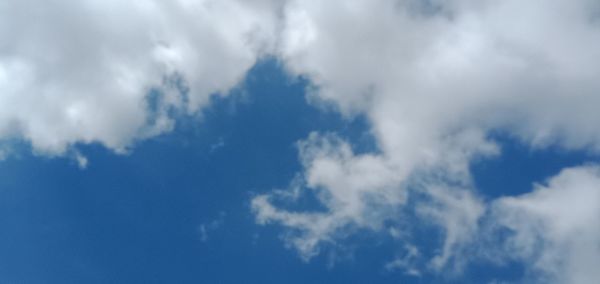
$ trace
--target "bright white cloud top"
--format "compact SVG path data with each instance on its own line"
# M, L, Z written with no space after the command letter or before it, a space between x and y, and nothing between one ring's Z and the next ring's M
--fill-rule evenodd
M313 86L307 96L316 104L334 108L346 116L364 115L368 120L379 149L377 153L355 154L351 144L332 133L315 133L298 144L304 171L289 190L255 197L251 204L259 224L277 224L291 230L286 239L307 260L318 253L323 244L333 243L358 229L383 230L385 221L399 218L397 209L407 205L413 195L426 196L414 206L417 216L441 226L447 236L439 254L419 268L434 271L456 268L477 257L515 258L534 263L529 269L549 281L561 283L591 283L600 277L593 264L600 263L600 173L594 165L568 169L527 195L484 201L473 185L469 165L474 158L499 154L500 149L488 135L493 131L503 131L536 148L552 146L596 152L600 150L600 2L593 0L508 1L476 0L430 1L311 1L85 1L73 2L54 0L41 3L29 1L3 1L0 10L0 139L24 139L38 152L55 155L74 149L78 143L100 143L116 151L124 151L138 141L170 130L175 120L171 112L197 112L207 105L211 94L226 95L261 57L270 56L279 59L290 74L308 78ZM276 206L273 201L280 198L293 199L302 194L315 194L327 211L299 212ZM501 228L513 233L488 252L472 252L471 247Z
M78 143L98 142L117 151L123 150L134 141L169 130L173 122L167 113L172 108L193 112L206 104L211 93L225 93L242 79L245 73L272 42L274 29L273 5L267 3L236 1L82 1L75 3L64 1L4 1L0 6L0 88L1 92L0 137L21 137L30 142L36 150L52 154L63 153L68 147ZM163 94L153 105L149 103L148 96L153 89ZM188 88L190 93L180 91Z

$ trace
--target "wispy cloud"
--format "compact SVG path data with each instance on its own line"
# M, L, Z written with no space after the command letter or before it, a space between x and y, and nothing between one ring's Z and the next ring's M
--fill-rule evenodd
M226 213L224 212L220 212L218 217L215 219L207 223L200 224L198 228L199 238L200 236L200 241L204 242L208 241L211 233L217 230L223 225L225 221Z

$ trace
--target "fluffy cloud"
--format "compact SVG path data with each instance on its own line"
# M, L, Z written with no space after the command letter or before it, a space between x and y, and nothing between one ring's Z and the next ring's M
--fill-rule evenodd
M304 166L304 183L299 192L315 194L325 207L324 211L291 212L275 204L280 192L257 197L253 206L259 221L279 223L297 233L287 239L306 257L317 253L320 245L344 237L349 230L364 229L379 230L383 221L399 219L397 207L404 207L411 195L424 195L427 202L415 206L422 217L439 225L447 236L440 253L431 260L430 266L439 269L480 233L479 223L487 210L471 181L469 166L474 158L498 154L499 150L489 134L494 131L509 133L532 147L558 146L567 149L600 150L600 115L598 111L600 83L596 78L600 68L600 5L595 1L376 1L290 1L284 9L284 25L277 51L289 72L309 78L313 85L309 95L312 102L336 108L346 116L362 114L369 118L380 153L354 154L349 143L328 135L322 137L326 142L314 143L314 133L308 140L310 152L303 145L299 154ZM582 221L595 217L591 211L585 211ZM569 189L565 186L565 194L578 194ZM600 200L591 198L590 203L599 204Z
M595 0L549 1L436 0L272 1L211 0L145 1L45 1L41 3L26 0L0 2L0 140L21 139L30 142L36 151L51 154L73 154L84 168L88 161L71 147L79 143L100 143L116 151L124 151L136 141L169 131L175 122L174 113L195 113L208 104L211 94L226 94L263 55L276 56L290 74L308 78L312 84L308 96L312 102L339 110L344 116L364 115L369 121L379 149L376 153L354 153L352 144L332 134L314 133L298 145L304 170L289 190L256 196L251 203L259 224L276 223L290 230L285 239L307 260L318 253L323 243L333 243L359 229L382 231L387 220L398 220L404 207L414 209L418 217L440 227L446 236L439 253L428 262L431 269L442 269L462 255L481 232L481 223L496 224L513 232L504 249L518 251L518 258L533 261L536 268L558 282L585 282L598 275L589 265L598 261L598 234L591 222L598 216L597 169L587 168L570 169L528 195L483 202L471 181L469 165L477 157L497 155L500 149L488 136L491 131L505 131L533 147L559 146L568 149L600 150L600 95L600 64L600 4ZM313 211L290 211L283 205L304 194L314 194L323 208ZM577 210L565 210L558 200L582 204ZM395 266L412 267L405 262L422 254L415 252ZM534 240L543 240L541 251L533 244Z
M31 143L37 151L52 154L63 154L72 144L98 142L117 151L125 150L133 141L168 131L174 122L169 113L174 110L194 112L207 103L210 95L216 93L225 94L241 80L246 72L273 43L276 18L274 3L267 1L124 1L100 1L90 0L74 2L56 0L42 2L26 1L4 1L0 5L0 133L0 139L21 138Z
M302 258L309 259L319 252L319 245L323 242L333 242L337 236L347 234L353 227L362 228L379 229L382 225L383 218L393 206L405 203L406 199L404 191L400 190L397 185L405 178L386 165L380 156L367 154L356 156L349 145L334 135L319 135L313 132L308 139L299 144L306 172L300 181L296 180L292 192L278 191L271 195L257 196L251 203L260 224L276 222L297 230L286 239L300 251ZM293 201L303 195L306 187L314 189L313 193L326 208L327 212L287 212L272 205L273 200Z
M497 200L493 206L493 218L501 227L505 227L512 233L506 241L506 252L512 258L523 259L534 264L532 269L540 271L549 279L558 283L595 283L600 276L596 264L600 262L600 229L597 225L597 219L600 215L600 169L596 166L588 166L563 170L560 174L548 181L547 185L538 185L533 192L517 197L507 197Z

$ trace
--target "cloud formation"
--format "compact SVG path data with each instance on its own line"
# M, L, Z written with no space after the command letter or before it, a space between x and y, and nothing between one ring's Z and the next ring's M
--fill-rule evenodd
M433 271L457 265L458 256L481 235L480 225L490 205L481 201L472 183L469 165L475 158L496 155L501 151L490 137L491 132L504 132L535 148L556 147L600 151L600 116L596 109L600 99L600 83L595 77L600 71L600 8L596 1L466 1L290 1L284 11L284 23L278 55L291 73L309 78L313 85L309 96L315 103L332 106L348 116L364 114L369 120L381 153L354 154L350 143L328 134L314 134L299 148L304 167L304 194L315 194L326 208L324 212L294 212L275 206L280 192L257 197L253 207L260 223L276 222L296 233L287 239L306 259L317 253L322 245L344 237L348 231L364 229L382 230L383 221L399 219L396 207L405 207L411 195L424 195L426 201L413 205L421 217L438 224L446 236L439 254L428 262ZM591 250L600 240L596 234L586 244ZM535 218L535 211L520 210L525 219ZM567 258L567 266L577 266L579 259ZM593 211L582 212L582 220L595 216ZM548 190L572 192L570 183L559 189ZM530 197L518 197L526 202L542 202ZM555 281L563 283L573 280L554 277ZM589 202L599 204L599 198L592 198ZM503 199L500 204L511 203Z
M334 133L314 133L298 146L304 170L289 191L276 191L253 198L252 205L258 224L278 224L290 231L285 240L307 260L319 253L324 243L334 243L357 230L386 231L385 221L397 220L406 207L422 219L437 225L446 235L438 254L426 262L428 269L439 270L456 265L487 226L497 226L514 232L501 250L515 252L515 257L534 263L532 270L541 271L554 281L587 283L598 276L589 263L597 263L600 236L592 224L598 215L600 175L594 166L566 170L528 195L484 201L472 181L469 166L474 159L498 155L501 151L489 134L501 130L536 149L551 146L600 152L600 95L600 64L600 4L593 0L508 1L440 0L270 1L213 0L143 1L46 1L41 4L28 0L0 2L0 140L23 139L39 152L53 155L79 152L71 149L79 143L99 143L117 152L126 151L134 142L171 130L178 113L194 114L207 106L211 95L225 95L263 55L276 57L290 74L307 78L312 83L307 96L315 104L336 109L345 116L365 115L379 150L374 153L354 153L352 141L345 141ZM314 211L289 211L276 200L292 200L302 194L314 194L325 209ZM578 210L567 211L561 202L582 203ZM80 166L85 167L87 159L77 153ZM544 245L540 248L530 243L541 239ZM402 259L397 266L414 267ZM412 253L411 260L422 254Z
M267 1L133 1L102 1L88 0L75 3L57 0L40 3L28 1L4 1L0 6L0 139L18 138L30 142L35 150L49 154L61 154L76 143L99 143L116 151L123 151L135 141L170 130L174 122L170 112L195 112L207 104L211 94L225 94L243 78L246 72L271 45L275 26L274 3Z
M600 260L600 228L596 225L598 216L600 216L600 169L596 166L585 166L566 169L543 185L537 185L533 192L517 197L505 197L498 200L493 205L493 219L501 226L507 228L511 233L506 242L506 252L511 258L522 259L532 263L534 269L542 272L545 277L559 283L595 283L600 275L596 265Z

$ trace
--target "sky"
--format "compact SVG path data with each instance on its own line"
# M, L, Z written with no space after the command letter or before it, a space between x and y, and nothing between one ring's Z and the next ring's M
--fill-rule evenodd
M63 1L7 0L0 5L0 283L584 283L596 283L600 276L600 155L600 80L600 4L594 0L508 1L478 0L354 0L350 1L286 0Z

